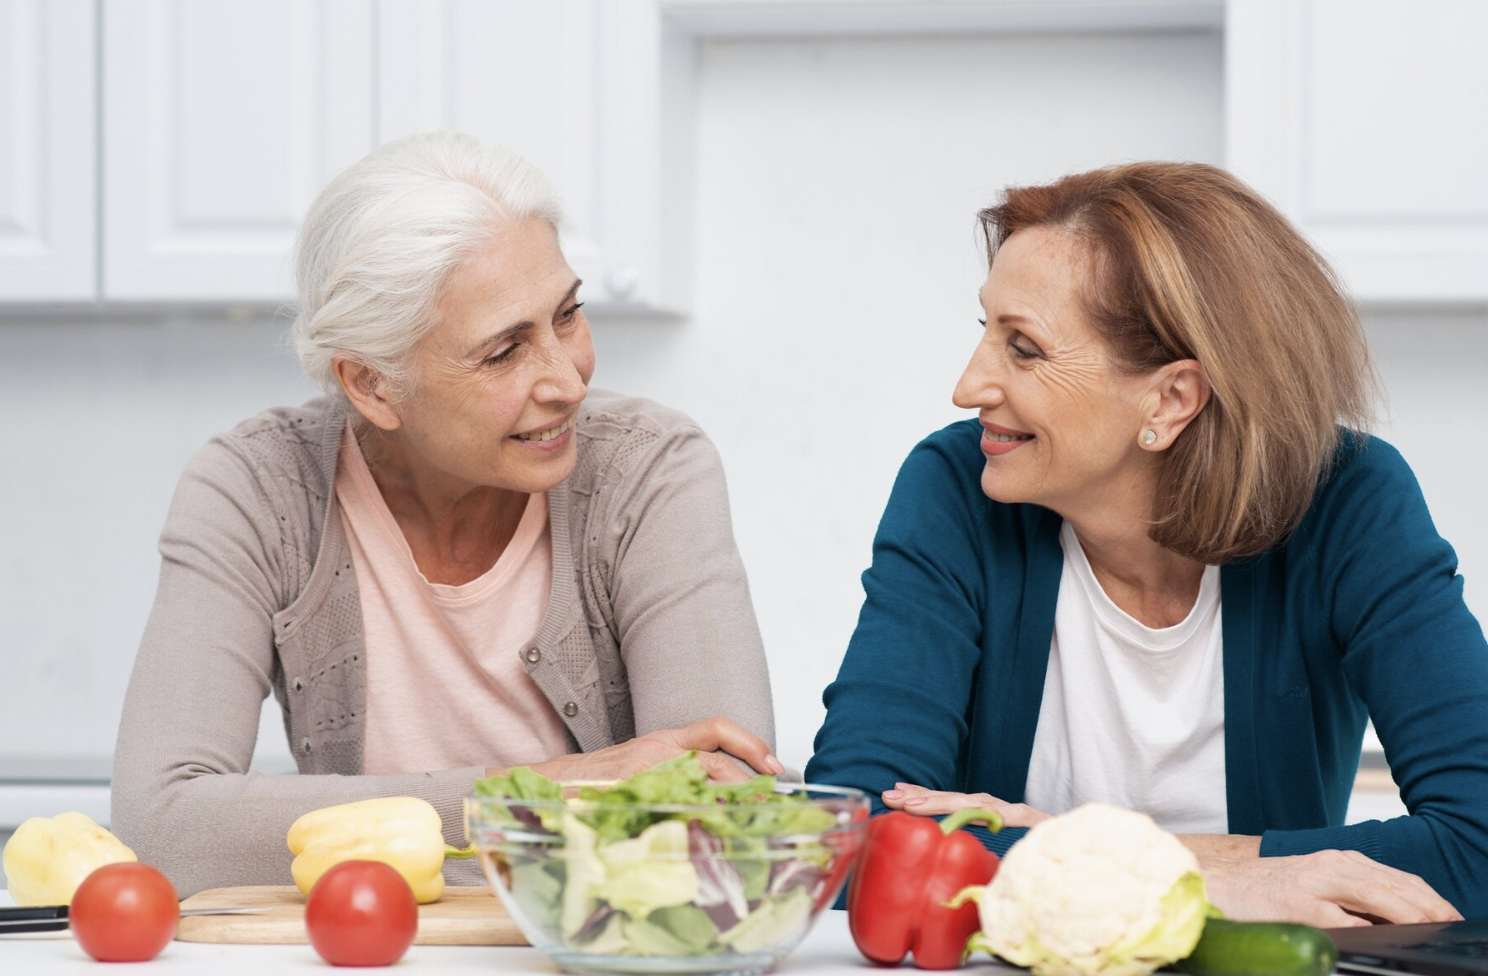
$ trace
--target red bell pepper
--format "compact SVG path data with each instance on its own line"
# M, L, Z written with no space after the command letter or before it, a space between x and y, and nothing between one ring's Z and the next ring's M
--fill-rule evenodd
M958 828L971 821L984 821L995 831L1001 828L1001 817L992 810L972 809L955 812L941 821L893 810L875 817L869 823L866 841L850 880L847 901L850 929L858 948L871 962L887 965L898 964L910 951L920 969L950 969L960 965L968 938L981 928L974 899L953 910L945 905L966 886L987 884L995 874L1000 860L973 835Z

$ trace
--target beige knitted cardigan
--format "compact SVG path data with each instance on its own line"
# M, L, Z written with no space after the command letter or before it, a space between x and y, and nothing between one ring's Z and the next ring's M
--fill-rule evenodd
M378 651L364 643L358 589L332 484L347 414L328 399L267 411L211 441L190 463L179 484L160 540L162 563L157 594L128 688L114 762L111 826L142 858L163 870L184 896L211 886L290 883L286 830L300 814L327 805L386 795L421 795L440 811L447 841L464 843L462 800L483 766L392 775L361 776L366 670ZM550 601L538 632L518 650L529 674L564 721L573 750L592 751L634 736L724 714L773 744L773 716L765 658L731 524L722 467L711 443L687 416L646 401L592 389L580 413L576 470L548 495L554 567ZM249 771L263 702L271 690L279 702L300 775L274 776ZM446 875L455 883L478 881L473 862L449 862Z

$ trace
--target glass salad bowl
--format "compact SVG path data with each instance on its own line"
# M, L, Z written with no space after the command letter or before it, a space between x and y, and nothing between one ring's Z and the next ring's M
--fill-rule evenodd
M762 777L761 790L745 796L741 790L700 803L640 802L647 790L621 789L628 784L561 784L561 798L474 795L465 801L469 834L488 879L528 941L570 973L756 974L770 970L803 939L817 914L835 901L865 834L870 805L862 792L851 789L775 782Z

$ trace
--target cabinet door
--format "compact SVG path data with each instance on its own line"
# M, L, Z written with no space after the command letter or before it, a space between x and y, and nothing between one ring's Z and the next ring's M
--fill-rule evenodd
M382 0L378 7L378 139L383 142L420 130L456 128L524 155L548 173L564 203L563 249L585 285L585 299L610 310L681 311L691 273L685 258L690 221L690 142L686 93L690 91L691 41L682 35L665 35L656 0Z
M333 173L372 148L371 0L102 0L104 133L104 233L102 290L106 299L283 301L293 296L290 251L299 222L318 191Z
M1228 163L1233 170L1277 203L1332 261L1356 297L1368 301L1480 301L1488 299L1488 60L1482 45L1488 34L1488 4L1467 0L1270 0L1227 3L1226 28Z
M92 0L0 0L0 301L93 300L96 296L95 8Z

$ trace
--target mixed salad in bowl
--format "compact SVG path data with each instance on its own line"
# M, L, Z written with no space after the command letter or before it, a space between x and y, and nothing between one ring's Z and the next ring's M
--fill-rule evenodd
M583 785L557 783L526 768L478 781L466 807L469 831L488 878L529 940L570 972L750 973L767 971L802 939L816 914L835 900L863 838L869 810L866 796L852 789L779 784L769 775L738 783L712 783L694 754L686 754L619 782Z

